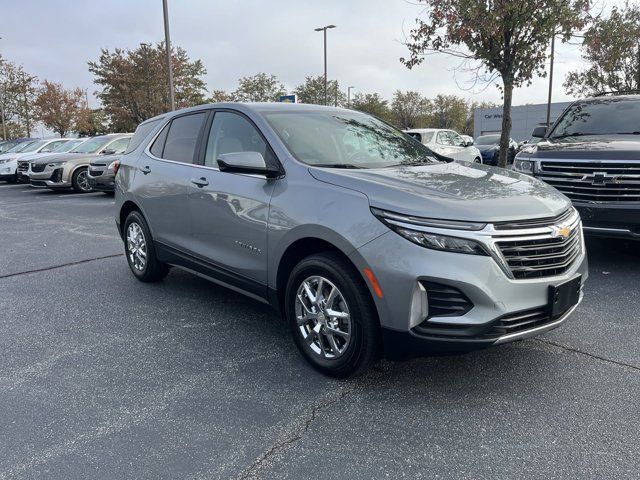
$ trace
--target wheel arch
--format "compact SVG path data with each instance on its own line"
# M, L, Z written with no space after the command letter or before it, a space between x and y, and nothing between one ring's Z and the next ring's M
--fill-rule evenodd
M284 250L277 265L277 270L272 291L274 295L271 302L281 313L284 312L284 306L286 287L290 274L293 269L301 260L315 254L326 252L331 252L339 256L348 265L353 269L354 274L358 276L364 283L374 306L376 305L371 289L366 279L363 274L350 256L351 252L347 252L336 243L317 236L304 236L290 243Z

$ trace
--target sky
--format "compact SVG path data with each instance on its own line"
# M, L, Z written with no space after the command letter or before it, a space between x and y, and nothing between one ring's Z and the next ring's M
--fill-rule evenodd
M323 71L323 33L313 31L314 27L335 24L336 28L328 31L328 70L330 78L337 78L344 90L350 85L355 87L352 92L377 92L389 99L395 90L417 90L429 98L440 93L458 95L472 100L500 102L500 93L494 85L471 88L471 76L458 70L459 60L443 54L432 55L421 65L409 70L400 63L399 58L408 54L403 42L424 7L407 0L168 0L172 45L183 47L192 59L201 59L208 71L205 78L209 92L215 89L234 90L238 78L262 72L275 74L289 90L304 81L305 76L321 75ZM0 0L0 53L7 59L23 65L26 71L43 79L62 83L67 87L88 88L90 96L96 89L86 63L98 58L101 48L134 48L143 42L157 42L164 38L162 0ZM563 44L556 47L554 101L570 100L561 86L567 72L582 67L579 44ZM514 105L546 102L548 79L535 78L531 86L519 88L514 92ZM622 4L624 0L605 0L605 9L616 4ZM97 106L97 101L91 96L90 106Z

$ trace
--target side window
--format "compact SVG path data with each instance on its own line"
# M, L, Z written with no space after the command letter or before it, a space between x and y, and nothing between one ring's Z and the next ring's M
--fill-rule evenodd
M104 150L112 150L116 154L121 154L125 152L130 141L130 137L125 137L116 140L109 144Z
M200 131L207 117L207 112L202 112L193 114L181 116L174 119L171 123L166 134L166 140L162 151L162 155L155 155L161 158L186 163L193 163L194 159L197 142ZM157 143L160 137L158 137Z
M453 145L458 146L462 146L464 145L464 141L462 137L458 134L456 132L450 131L452 132L448 132L450 136L452 144Z
M216 112L214 118L208 138L204 166L217 167L217 159L220 154L243 152L249 151L258 152L262 154L267 165L276 165L276 161L275 156L254 125L241 115L229 112Z
M451 140L447 132L438 132L437 137L437 143L441 144L442 145L452 145Z
M40 153L46 153L50 152L61 144L66 143L65 139L60 141L55 141L48 144L40 150Z
M429 144L432 140L434 133L432 132L426 132L422 134L422 143L425 144Z

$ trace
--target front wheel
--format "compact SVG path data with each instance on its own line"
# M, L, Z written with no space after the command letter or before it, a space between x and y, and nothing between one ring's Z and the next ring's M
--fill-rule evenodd
M482 164L482 161L480 157L476 157L474 160L474 163L481 164Z
M87 193L91 191L91 187L88 180L88 168L80 168L73 173L72 180L72 186L74 190L79 193Z
M137 279L143 282L155 282L163 279L169 273L169 266L157 259L156 253L150 231L144 218L138 211L133 211L128 216L124 225L124 235L126 255L129 266L132 272Z
M336 254L330 253L323 253L311 256L301 261L292 271L285 293L285 313L295 344L305 358L314 368L327 375L340 378L348 377L362 373L375 361L380 357L381 349L380 330L375 306L364 281L353 266Z

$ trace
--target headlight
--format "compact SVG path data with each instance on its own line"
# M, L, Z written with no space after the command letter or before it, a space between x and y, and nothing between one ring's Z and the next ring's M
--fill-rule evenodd
M470 239L414 229L411 226L443 229L448 229L462 231L476 231L481 230L487 225L483 223L421 218L406 216L373 208L372 212L375 216L392 230L413 243L430 249L477 255L490 255L480 243Z
M514 161L514 169L519 172L527 174L534 174L534 162L529 160L525 160L516 158Z
M65 161L61 161L63 162L53 162L46 165L49 167L57 167L65 165L67 162Z
M10 160L6 159L0 159L0 164L3 164L8 162Z
M482 246L478 243L472 240L468 239L418 231L400 228L395 228L394 231L412 242L427 248L452 252L479 255L488 255Z

